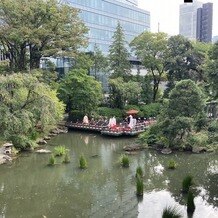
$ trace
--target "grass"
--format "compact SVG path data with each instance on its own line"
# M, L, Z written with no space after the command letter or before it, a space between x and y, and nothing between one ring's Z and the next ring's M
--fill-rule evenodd
M136 194L139 196L143 196L144 186L142 178L137 174L136 179Z
M79 161L79 167L82 169L86 169L87 167L87 162L84 156L82 155L81 154Z
M66 154L67 150L65 147L66 146L58 145L60 146L56 146L54 149L54 155L57 156L61 156Z
M193 214L195 209L194 198L193 194L190 190L188 193L187 200L187 213L189 214Z
M143 176L143 171L141 166L138 166L136 169L136 178L138 176L142 178Z
M187 176L183 179L182 186L182 190L184 193L188 193L189 190L191 185L193 184L193 177L189 175Z
M181 215L179 210L175 207L167 206L169 207L167 207L163 210L162 217L163 218L182 218L182 215Z
M53 154L49 157L49 161L48 164L49 166L53 166L55 163L55 158Z
M168 168L171 169L175 169L177 165L177 164L174 160L170 159L172 160L169 160L168 164Z
M129 158L127 155L123 154L124 155L121 155L120 159L120 163L122 167L129 167L130 163Z
M63 163L70 163L70 158L68 150L64 155Z

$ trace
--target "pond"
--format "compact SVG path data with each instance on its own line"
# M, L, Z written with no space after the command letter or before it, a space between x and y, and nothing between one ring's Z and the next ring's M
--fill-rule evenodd
M71 161L69 164L61 164L62 158L57 158L57 164L52 167L47 166L50 154L23 153L12 164L0 166L0 218L38 218L43 217L51 218L62 217L66 218L77 217L109 217L127 217L160 218L164 207L171 205L176 205L183 215L183 217L187 217L184 197L181 193L181 184L184 177L189 174L193 175L196 189L195 194L195 200L196 208L193 218L213 218L218 217L218 155L213 153L203 154L189 154L179 153L166 156L151 150L144 150L134 155L130 155L130 168L121 168L118 163L118 159L123 152L122 147L134 143L135 138L107 138L97 134L84 133L80 132L71 132L69 133L57 136L50 141L46 148L53 150L55 145L64 145L69 149ZM143 167L145 188L143 199L136 198L135 175L135 171L138 165ZM79 170L78 165L79 157L82 153L87 159L89 167L85 170ZM167 166L169 159L173 159L179 164L176 170L168 170Z

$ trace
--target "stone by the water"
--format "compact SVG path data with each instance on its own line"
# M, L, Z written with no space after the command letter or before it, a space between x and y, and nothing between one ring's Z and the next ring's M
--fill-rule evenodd
M164 148L166 149L162 149L161 152L163 154L171 154L172 152L173 151L169 148Z
M51 151L46 149L40 149L35 151L37 153L51 153Z

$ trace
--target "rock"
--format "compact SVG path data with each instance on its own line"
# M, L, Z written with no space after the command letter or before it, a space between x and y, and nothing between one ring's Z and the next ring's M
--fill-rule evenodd
M141 150L144 148L140 145L136 144L135 145L125 146L124 145L123 150L128 151L128 152Z
M13 161L12 160L12 158L10 156L6 155L0 154L0 165L5 163Z
M51 151L46 149L40 149L35 151L37 153L51 153Z
M50 140L52 138L50 136L46 136L45 135L44 140Z
M48 136L51 137L58 135L54 133L49 133Z
M130 155L135 155L139 153L136 151L125 151L125 154Z
M36 144L43 145L47 144L47 140L46 142L44 139L40 139L36 142L38 143Z
M207 152L207 148L205 147L193 147L192 150L193 153L200 153Z
M172 152L173 151L169 148L164 148L166 149L162 149L161 152L163 154L171 154Z

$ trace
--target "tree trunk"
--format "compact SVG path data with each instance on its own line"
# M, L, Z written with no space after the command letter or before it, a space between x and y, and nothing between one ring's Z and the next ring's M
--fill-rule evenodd
M40 60L42 56L40 49L37 47L30 45L29 49L30 55L30 70L35 69L41 68L40 67Z

